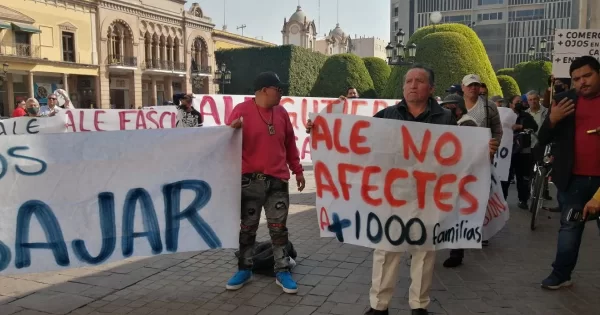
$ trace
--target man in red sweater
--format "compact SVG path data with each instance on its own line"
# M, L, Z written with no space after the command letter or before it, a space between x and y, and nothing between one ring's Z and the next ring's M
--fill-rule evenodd
M254 83L255 98L239 104L233 109L230 119L232 128L241 128L243 133L242 156L242 197L238 271L228 282L226 286L227 290L238 290L252 279L252 256L262 209L264 207L273 248L274 268L277 283L285 293L297 293L297 284L292 278L289 268L289 254L284 250L289 238L286 224L289 206L289 189L290 169L295 176L298 190L303 191L305 184L303 170L295 140L295 133L286 109L279 105L285 84L281 82L276 73L265 72L258 75Z
M557 188L561 206L560 229L558 235L557 250L551 274L541 283L542 288L554 290L572 285L572 273L576 265L582 240L582 236L586 221L594 219L600 225L596 216L600 209L600 62L592 56L581 56L572 62L569 70L575 90L555 97L550 108L550 112L539 130L538 139L542 146L554 141L554 159L552 173L552 179ZM582 212L584 220L574 219L569 216L570 211Z

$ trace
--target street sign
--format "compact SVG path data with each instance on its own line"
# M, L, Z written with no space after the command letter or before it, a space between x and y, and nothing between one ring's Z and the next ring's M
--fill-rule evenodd
M575 58L587 55L592 56L599 60L600 60L600 29L557 29L555 33L554 43L553 64L553 68L552 72L555 77L560 78L570 77L569 69L570 65Z

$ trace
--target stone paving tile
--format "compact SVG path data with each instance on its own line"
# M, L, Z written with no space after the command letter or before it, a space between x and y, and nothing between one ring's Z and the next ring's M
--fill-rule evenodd
M340 243L330 238L320 238L314 208L315 188L311 173L307 172L307 190L300 194L292 193L289 221L290 237L298 253L297 264L293 274L299 285L299 292L295 295L283 294L272 278L256 275L253 281L238 291L227 292L223 285L238 267L232 250L212 250L151 257L139 257L96 267L63 270L59 272L8 276L0 277L0 315L24 315L57 314L88 315L123 314L156 315L224 315L287 314L291 315L362 314L368 307L371 276L372 253L370 249ZM542 291L538 283L548 274L554 256L558 218L556 214L542 213L537 231L529 231L529 214L516 208L515 188L510 191L511 219L507 226L490 242L490 246L479 250L467 250L463 265L451 271L441 266L449 251L438 251L429 311L433 314L503 314L552 315L599 314L600 304L600 275L597 271L600 249L591 241L598 237L594 227L586 229L577 267L573 277L576 286L556 292ZM407 303L410 261L407 254L401 262L399 279L390 307L390 315L411 314ZM257 240L268 240L268 230L262 225L258 232Z

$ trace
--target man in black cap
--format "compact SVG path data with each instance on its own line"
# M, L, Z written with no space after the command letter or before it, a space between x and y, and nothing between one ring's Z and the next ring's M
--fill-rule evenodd
M458 95L462 97L463 96L462 85L458 84L453 84L455 85L451 85L446 91L447 93L454 94Z
M232 128L241 129L243 134L242 151L242 160L241 223L240 228L238 272L227 282L226 289L231 290L239 289L252 279L253 252L262 209L264 209L273 248L274 268L277 285L281 286L285 293L297 293L297 285L290 273L290 258L285 249L288 242L288 230L286 226L289 207L289 189L290 169L295 176L298 190L303 191L305 184L303 170L295 140L294 130L287 111L284 107L279 105L283 92L287 85L281 82L276 73L265 72L258 75L254 83L255 97L239 104L233 109L230 118Z
M203 118L200 112L193 108L192 103L194 98L193 94L186 94L181 97L179 106L177 108L177 113L176 128L201 127L203 124Z
M458 95L452 94L445 97L443 101L439 104L444 108L450 110L456 118L458 126L471 126L478 127L477 123L471 116L467 115L467 111L466 107L464 103L464 99Z

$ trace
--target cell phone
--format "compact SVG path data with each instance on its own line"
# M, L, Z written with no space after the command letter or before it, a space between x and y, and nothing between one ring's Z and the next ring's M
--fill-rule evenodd
M574 102L576 102L577 96L576 91L573 89L567 91L556 94L553 97L554 100L557 104L565 98L567 98L573 101Z
M583 221L583 209L579 209L571 208L568 213L567 216L567 221L572 222L579 221ZM585 220L588 221L597 220L600 216L597 214L593 215L591 215Z

